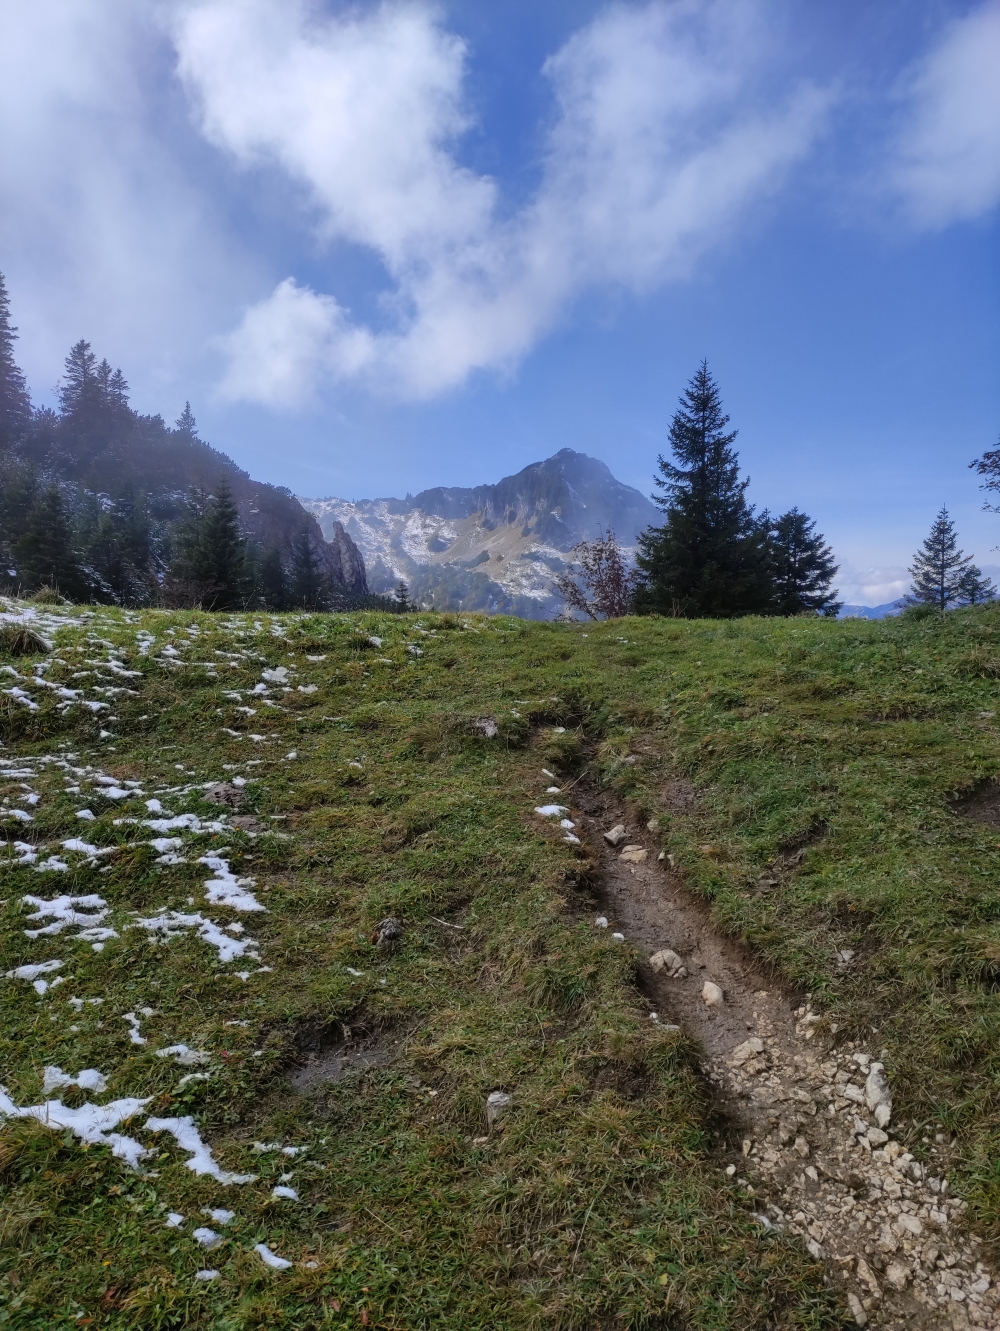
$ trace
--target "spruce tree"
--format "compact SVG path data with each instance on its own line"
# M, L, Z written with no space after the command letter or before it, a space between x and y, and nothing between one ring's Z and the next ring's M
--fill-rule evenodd
M201 602L204 609L212 610L241 608L248 596L247 577L246 541L241 532L238 511L226 479L222 476L213 498L204 511L193 548L188 551L190 574L201 589Z
M258 590L261 600L266 608L275 611L282 611L289 608L289 594L280 549L274 548L266 553L260 561L257 576Z
M400 580L393 593L393 598L399 611L402 612L408 612L414 608L409 599L409 589L407 584L404 580Z
M70 522L62 496L57 486L52 485L39 496L27 518L24 532L14 544L13 553L17 563L17 573L23 584L34 590L45 585L51 586L70 600L86 600L89 596L89 586L81 561L74 547Z
M295 539L292 554L291 587L291 598L294 605L309 609L322 609L326 602L328 591L328 580L314 548L307 529L303 528Z
M106 360L100 368L89 343L81 338L71 349L65 360L65 373L59 391L60 404L63 414L67 416L80 414L100 403L102 399L101 373ZM110 365L108 371L110 378Z
M26 432L31 420L31 404L24 376L14 360L13 344L17 337L17 328L10 323L10 304L4 277L0 272L0 447Z
M972 563L962 576L960 580L958 602L963 605L981 604L997 599L997 588L988 577L984 577L979 569Z
M831 550L815 529L815 522L794 507L774 521L770 526L769 539L774 587L773 614L788 616L811 612L834 618L841 606L829 588L838 569Z
M192 440L197 438L197 425L196 420L191 410L190 402L186 401L182 415L175 421L175 427L178 432L185 435Z
M971 556L967 556L957 548L957 536L946 506L942 506L927 537L914 557L914 564L908 569L913 579L911 594L906 598L910 605L932 605L942 611L952 605L963 603L963 591L973 586L970 576L974 569ZM978 580L980 575L976 568L974 575Z
M636 612L726 618L768 611L773 593L767 546L766 524L758 519L745 494L749 479L740 479L738 455L732 446L738 432L724 430L730 418L723 413L719 390L704 361L687 387L671 423L669 437L675 462L660 456L654 499L666 515L665 524L640 534L638 564L644 579L635 599Z

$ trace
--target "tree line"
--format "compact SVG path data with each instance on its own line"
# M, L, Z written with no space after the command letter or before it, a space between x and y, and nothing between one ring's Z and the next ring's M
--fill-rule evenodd
M244 476L200 439L189 402L171 430L159 417L141 416L129 406L129 386L122 371L99 359L83 338L69 350L58 392L58 411L34 407L14 353L17 329L12 325L7 287L0 273L0 586L11 593L32 594L49 587L70 600L128 605L197 606L206 609L325 609L366 604L397 609L396 600L353 595L330 581L307 517L286 490L264 486L286 526L289 506L299 515L299 528L281 541L253 539L244 528L226 471ZM217 475L210 488L189 482L194 458Z
M775 518L767 509L758 512L746 497L749 478L742 476L734 444L738 432L729 429L718 386L704 361L686 387L669 429L672 458L659 456L654 497L665 521L639 534L636 566L630 567L613 531L575 547L573 564L555 581L554 589L563 596L570 613L582 612L592 619L654 614L690 618L732 618L748 615L836 617L842 605L832 587L839 566L814 521L796 506ZM906 603L943 609L995 599L997 589L961 551L947 510L943 508L910 571L915 581ZM984 488L1000 491L1000 448L970 464L988 478Z

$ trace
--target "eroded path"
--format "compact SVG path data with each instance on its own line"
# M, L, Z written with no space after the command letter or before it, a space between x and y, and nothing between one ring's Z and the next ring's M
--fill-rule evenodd
M754 965L744 949L714 929L706 903L693 896L660 856L653 832L629 822L622 809L593 792L577 791L575 804L587 814L589 848L603 866L603 919L653 960L644 967L646 990L659 1023L680 1025L702 1043L705 1075L717 1090L720 1110L735 1130L718 1163L755 1202L761 1223L799 1236L815 1258L825 1262L829 1279L843 1285L856 1324L889 1328L1000 1327L1000 1283L980 1258L981 1242L961 1228L962 1200L951 1196L947 1177L952 1142L942 1134L924 1144L924 1161L917 1161L893 1133L891 1091L877 1052L838 1037L835 1029L807 1007L796 1007ZM721 990L721 1004L706 983Z

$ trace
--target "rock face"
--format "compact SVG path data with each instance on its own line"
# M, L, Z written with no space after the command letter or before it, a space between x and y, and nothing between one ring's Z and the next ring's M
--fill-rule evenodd
M335 541L338 524L360 548L372 592L390 592L401 578L407 582L415 601L442 609L516 613L526 617L547 618L562 606L552 591L553 576L564 568L571 547L612 527L624 548L633 552L638 533L662 519L656 507L639 491L618 481L604 463L568 448L495 483L471 488L438 487L404 499L386 498L351 502L336 498L298 500L317 519L328 541Z
M326 547L328 564L331 576L335 582L359 594L367 594L368 590L365 563L359 548L345 530L341 522L335 521Z

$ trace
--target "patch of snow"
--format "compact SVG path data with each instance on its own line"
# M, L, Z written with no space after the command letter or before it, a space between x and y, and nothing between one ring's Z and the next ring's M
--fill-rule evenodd
M205 1065L211 1061L211 1052L194 1050L183 1044L178 1044L162 1048L156 1051L157 1056L163 1058L171 1056L178 1065L188 1067L195 1067Z
M253 939L238 940L228 936L213 922L198 914L186 914L172 910L165 910L157 916L136 919L131 926L146 929L149 933L160 935L164 941L181 936L191 929L197 929L198 936L204 941L217 949L220 961L226 962L245 955L259 961L258 942Z
M177 1118L149 1118L144 1125L145 1130L153 1132L166 1131L174 1137L180 1149L190 1154L185 1166L198 1176L210 1175L224 1185L243 1184L255 1181L256 1175L243 1175L224 1171L213 1158L211 1150L203 1141L192 1117L186 1116Z
M292 1188L285 1185L281 1185L275 1187L272 1191L271 1196L276 1199L285 1199L298 1201L299 1197L296 1191Z
M77 811L76 816L77 818L85 821L94 821L96 816L94 814L89 808Z
M45 1066L43 1077L43 1095L60 1088L73 1086L99 1094L103 1093L107 1087L107 1078L96 1069L83 1069L74 1077L64 1073L58 1066Z
M199 858L197 863L205 865L213 870L214 878L204 881L203 885L206 890L206 899L210 904L227 906L231 909L244 912L261 911L267 910L247 889L255 884L255 880L251 878L238 879L230 872L228 860L210 855Z
M4 1089L0 1087L0 1118L30 1118L56 1131L68 1130L86 1144L98 1144L108 1146L115 1157L121 1159L134 1169L138 1169L140 1160L150 1154L138 1141L113 1131L119 1124L133 1117L147 1105L152 1097L145 1098L127 1097L99 1106L87 1103L76 1109L67 1108L60 1100L48 1101L40 1105L18 1108Z
M293 1264L293 1263L277 1255L264 1243L259 1243L253 1246L267 1267L277 1270L288 1270Z
M164 1226L173 1229L178 1229L183 1226L185 1218L182 1214L174 1212L169 1212Z
M557 804L547 804L549 805L538 806L534 808L534 812L538 815L545 818L558 817L568 812L567 807Z

